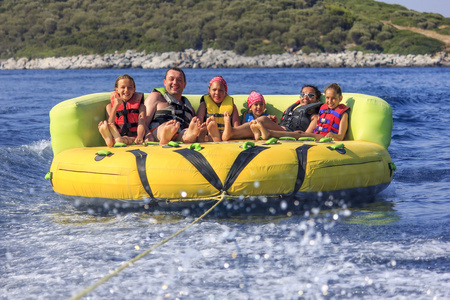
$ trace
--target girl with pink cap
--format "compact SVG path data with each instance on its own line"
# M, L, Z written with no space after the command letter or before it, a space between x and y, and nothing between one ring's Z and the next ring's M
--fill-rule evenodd
M210 139L203 137L203 141L221 141L221 132L225 128L224 118L225 114L231 116L231 123L234 128L240 125L239 114L236 106L232 97L228 95L227 83L222 76L216 76L210 80L209 84L208 93L201 98L199 107L197 112L197 116L201 122L206 122L208 132L211 138ZM207 132L203 132L199 138L201 139Z
M263 116L267 116L270 119L276 123L278 118L274 115L269 115L265 113L266 105L263 95L255 91L252 91L248 97L247 101L248 109L242 116L242 123L246 123L255 120L259 117Z

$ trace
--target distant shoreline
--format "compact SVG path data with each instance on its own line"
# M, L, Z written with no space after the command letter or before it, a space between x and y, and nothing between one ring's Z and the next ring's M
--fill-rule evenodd
M317 53L305 54L301 52L272 55L261 55L248 57L238 55L231 51L217 50L210 49L206 50L198 50L188 49L182 52L146 53L129 50L124 53L120 53L100 55L81 55L69 57L54 57L35 59L20 58L16 60L13 58L0 60L0 70L49 69L116 69L131 68L154 69L164 69L174 66L185 68L345 68L368 67L450 67L450 54L443 52L432 55L411 55L362 53L355 51L347 51L339 53Z

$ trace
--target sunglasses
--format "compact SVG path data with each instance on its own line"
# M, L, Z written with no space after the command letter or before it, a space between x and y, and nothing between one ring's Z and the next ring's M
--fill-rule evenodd
M311 99L312 98L316 95L312 93L305 93L301 92L300 95L301 97L305 97L305 96Z

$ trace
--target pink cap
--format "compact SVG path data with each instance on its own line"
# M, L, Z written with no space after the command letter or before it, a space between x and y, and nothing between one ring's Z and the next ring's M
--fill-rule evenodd
M224 86L225 87L225 91L228 92L227 89L227 85L226 81L221 77L223 76L217 76L213 78L212 78L209 83L209 87L208 85L209 88L213 82L217 81L221 82Z
M262 94L259 93L255 91L252 91L249 96L247 100L248 108L250 108L254 103L259 102L263 102L265 105L265 100Z

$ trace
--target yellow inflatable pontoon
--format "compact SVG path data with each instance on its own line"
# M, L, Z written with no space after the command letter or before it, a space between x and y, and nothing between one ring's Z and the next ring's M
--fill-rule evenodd
M144 205L175 206L211 201L223 195L241 201L255 197L300 199L324 197L329 194L339 198L360 195L374 195L390 185L395 167L387 150L390 143L393 123L391 106L380 98L359 94L345 94L343 103L351 107L347 137L343 142L318 142L306 140L251 141L234 141L218 143L182 144L170 146L152 145L136 145L124 147L107 148L97 128L98 122L105 119L105 107L109 100L109 93L98 93L67 100L56 105L50 112L50 125L51 139L54 157L48 177L55 192L66 198L79 201L83 204L106 205L117 203ZM283 110L298 99L298 95L265 95L269 113L281 117ZM242 113L245 109L247 95L234 95L235 103ZM186 95L196 109L202 95Z

